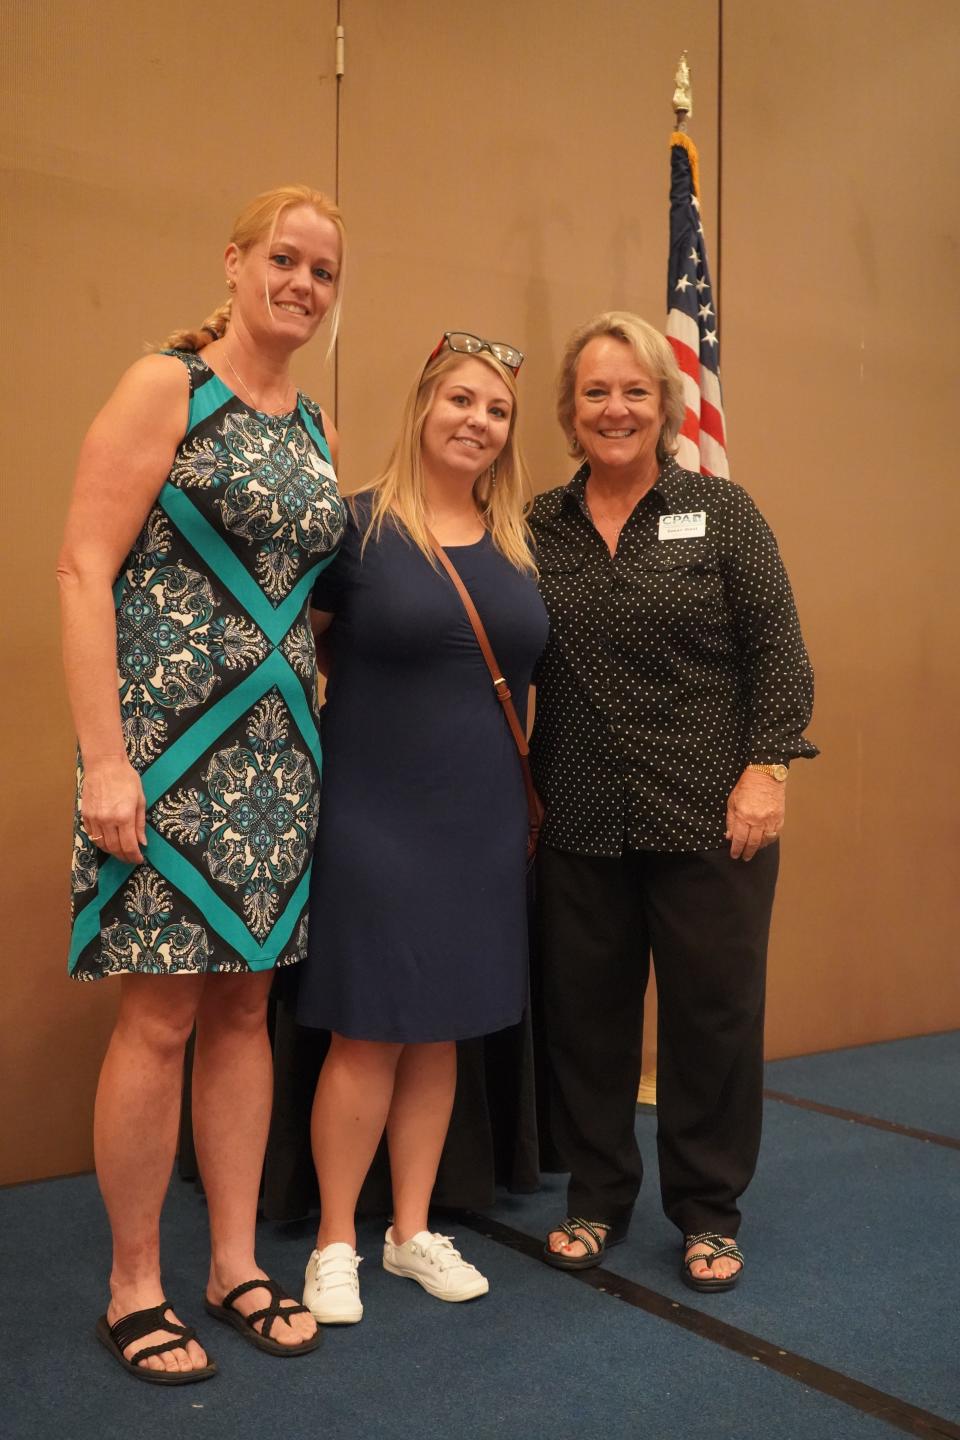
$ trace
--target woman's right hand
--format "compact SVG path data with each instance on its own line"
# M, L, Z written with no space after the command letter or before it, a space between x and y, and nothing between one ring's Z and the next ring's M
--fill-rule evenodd
M126 757L111 758L85 763L81 809L82 826L90 840L100 849L129 864L139 864L144 859L141 848L146 846L146 801L140 777Z

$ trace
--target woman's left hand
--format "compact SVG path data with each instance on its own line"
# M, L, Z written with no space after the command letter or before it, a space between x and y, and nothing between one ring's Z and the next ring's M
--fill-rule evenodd
M725 838L731 842L731 858L750 861L759 849L771 844L778 839L784 823L785 809L785 784L759 771L746 769L730 794L727 805Z

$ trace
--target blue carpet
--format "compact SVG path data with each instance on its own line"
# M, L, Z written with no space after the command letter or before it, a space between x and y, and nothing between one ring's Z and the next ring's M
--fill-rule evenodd
M10 1440L152 1440L320 1437L324 1440L457 1440L462 1435L487 1440L766 1440L774 1430L779 1440L889 1440L897 1433L883 1423L599 1293L464 1229L457 1238L491 1278L491 1296L465 1306L442 1306L411 1284L385 1274L378 1265L380 1227L366 1226L359 1243L368 1260L360 1272L367 1313L361 1326L328 1330L320 1352L297 1360L273 1361L204 1316L197 1301L205 1272L205 1211L201 1198L179 1182L171 1189L164 1220L167 1288L186 1319L197 1321L222 1370L209 1384L163 1390L131 1381L92 1338L92 1324L103 1301L109 1242L93 1179L84 1177L0 1191L8 1306L0 1364L7 1393L4 1434ZM306 1233L263 1226L259 1256L282 1282L295 1289L312 1240ZM759 1225L755 1239L756 1276L732 1320L764 1319L780 1334L786 1321L772 1283L774 1256L761 1256ZM889 1388L904 1390L910 1365L890 1336ZM758 1195L766 1248L780 1250L785 1239ZM644 1283L672 1283L661 1243L656 1244L660 1270L644 1262ZM845 1343L822 1308L819 1325L839 1360ZM803 1185L795 1185L787 1221L804 1229ZM919 1313L912 1322L933 1342L933 1323ZM860 1250L870 1237L861 1225L847 1241ZM786 1292L791 1312L801 1310L795 1283ZM811 1191L817 1167L803 1167ZM652 1226L643 1223L637 1234L652 1236ZM802 1256L796 1272L812 1268Z
M711 1298L686 1289L679 1279L679 1236L660 1211L656 1168L655 1115L638 1114L638 1135L648 1170L628 1242L609 1251L605 1268L620 1275L923 1408L960 1422L960 1327L955 1284L943 1280L952 1267L950 1237L960 1213L960 1152L772 1102L766 1105L764 1142L757 1174L745 1200L741 1236L749 1270L737 1290ZM538 1196L503 1199L491 1214L529 1235L542 1236L564 1213L565 1183L552 1176Z
M767 1087L804 1098L960 1139L960 1030L942 1034L894 1041L774 1062L765 1067Z
M379 1268L380 1227L368 1224L360 1238L365 1319L359 1327L327 1330L321 1351L297 1360L273 1361L204 1315L199 1300L206 1269L205 1205L192 1189L175 1181L163 1220L167 1290L185 1319L196 1323L222 1371L210 1384L163 1390L131 1381L93 1339L92 1326L104 1303L110 1240L92 1176L0 1190L0 1238L7 1304L0 1372L6 1395L3 1434L11 1440L150 1440L316 1437L320 1440L460 1440L761 1440L889 1440L898 1433L888 1425L464 1229L456 1238L491 1278L491 1296L465 1306L445 1306ZM959 1152L770 1101L760 1166L745 1203L748 1274L736 1292L700 1297L679 1284L679 1238L660 1212L656 1184L655 1115L637 1117L648 1173L629 1242L607 1256L610 1271L941 1416L960 1421L957 1306L950 1241L960 1208ZM770 1088L924 1129L956 1133L959 1036L954 1033L774 1063L767 1072ZM492 1213L502 1222L539 1238L564 1211L564 1181L549 1176L539 1196L503 1198ZM312 1238L303 1227L261 1227L260 1258L296 1294Z

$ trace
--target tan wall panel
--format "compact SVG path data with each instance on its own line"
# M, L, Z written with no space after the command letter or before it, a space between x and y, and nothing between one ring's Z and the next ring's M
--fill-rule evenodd
M386 6L345 0L347 71L342 88L341 197L355 242L339 373L344 483L353 489L380 468L397 429L402 399L436 339L447 329L462 327L518 345L528 356L521 378L522 431L538 490L567 480L572 469L553 415L553 384L559 351L570 329L604 307L630 308L661 324L664 313L673 74L680 51L687 45L697 84L697 137L703 153L707 226L715 217L717 74L717 0L680 0L674 4L560 0L490 0L480 7L440 7L425 0L405 0Z
M960 47L954 0L764 7L762 32L752 0L724 0L722 362L734 470L773 522L791 571L819 676L815 737L825 754L790 780L790 819L771 959L769 1050L780 1055L960 1024L954 886L958 805L953 749L958 693L955 598L945 551L957 518L948 439L955 373L952 338L958 316L956 146L948 60ZM280 0L265 27L220 0L206 6L55 2L16 15L0 147L7 226L3 264L8 283L7 393L20 397L7 422L3 507L4 672L18 679L4 714L4 888L5 1026L1 1077L7 1102L0 1180L59 1173L89 1165L89 1106L117 987L71 985L64 976L72 737L58 669L53 566L76 448L93 411L143 342L202 315L222 296L220 258L229 219L250 193L287 178L334 185L333 1ZM384 460L411 375L443 328L462 324L525 348L523 429L538 489L565 480L571 469L552 415L553 370L567 330L602 306L625 305L663 321L671 77L679 49L691 49L708 244L717 270L717 0L672 5L492 0L476 14L412 0L383 5L342 0L348 51L342 98L341 196L353 243L339 381L344 483L353 489ZM304 386L329 403L332 388L317 345L300 371Z
M958 943L956 718L960 697L954 546L960 518L952 437L957 382L956 337L960 315L958 146L954 76L960 59L960 11L953 0L928 0L909 7L895 0L765 6L761 25L753 0L724 0L722 367L734 476L754 494L782 542L818 675L818 701L812 733L823 757L795 767L771 957L768 1044L771 1054L794 1054L960 1025Z
M45 0L37 6L18 6L5 56L2 167L7 393L19 399L6 409L3 490L3 674L17 677L3 711L3 956L5 1015L0 1083L6 1101L0 1181L78 1170L91 1164L90 1113L98 1066L116 1002L115 984L75 985L65 975L74 742L60 674L54 566L78 446L86 426L125 366L175 326L199 322L224 296L221 256L233 216L250 195L273 184L302 179L332 190L336 172L334 50L335 0L278 0L267 16L219 0L200 6L179 0L158 7L143 0ZM320 399L333 393L319 341L300 365L300 381Z

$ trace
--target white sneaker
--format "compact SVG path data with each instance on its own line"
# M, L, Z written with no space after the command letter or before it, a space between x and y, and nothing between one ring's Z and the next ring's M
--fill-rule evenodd
M306 1268L303 1303L320 1324L354 1324L361 1320L364 1311L359 1292L358 1269L361 1258L347 1242L334 1242L319 1250L313 1250Z
M419 1232L402 1245L395 1244L392 1227L386 1232L383 1255L383 1267L390 1273L415 1280L430 1294L439 1299L454 1302L466 1301L488 1293L489 1281L453 1247L452 1237L426 1231Z

